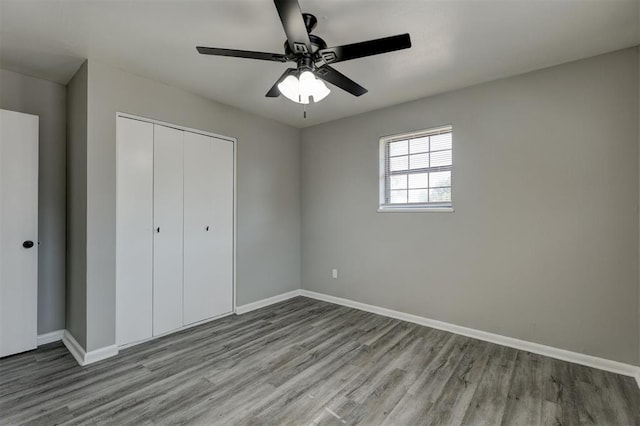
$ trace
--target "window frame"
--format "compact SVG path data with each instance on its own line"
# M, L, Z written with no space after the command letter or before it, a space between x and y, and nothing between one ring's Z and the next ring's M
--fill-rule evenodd
M378 212L453 212L453 129L453 125L448 124L394 135L384 136L379 139L379 195ZM452 138L451 152L452 156L452 164L448 166L425 167L411 172L403 171L397 174L411 174L440 171L451 171L451 201L448 202L391 204L389 201L390 193L390 186L389 177L394 173L387 173L387 165L390 158L389 151L389 147L390 143L399 141L415 139L422 137L442 134L451 132ZM431 149L427 152L431 153Z

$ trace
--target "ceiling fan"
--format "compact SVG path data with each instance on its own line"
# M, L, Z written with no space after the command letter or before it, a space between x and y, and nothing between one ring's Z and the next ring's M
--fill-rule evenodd
M403 49L412 47L409 33L329 48L323 39L311 33L316 26L317 20L314 15L302 12L297 0L274 0L287 39L284 44L284 54L197 46L197 51L202 54L264 60L278 62L293 62L297 64L296 68L288 68L266 94L266 97L278 97L281 93L295 102L307 104L312 97L314 102L318 102L328 94L329 90L321 80L332 84L357 97L367 93L366 89L335 69L330 64Z

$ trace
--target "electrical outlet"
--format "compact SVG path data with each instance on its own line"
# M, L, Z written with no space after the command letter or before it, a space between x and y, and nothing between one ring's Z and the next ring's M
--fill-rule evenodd
M337 279L338 277L338 270L334 268L333 270L332 268L332 277L333 279Z

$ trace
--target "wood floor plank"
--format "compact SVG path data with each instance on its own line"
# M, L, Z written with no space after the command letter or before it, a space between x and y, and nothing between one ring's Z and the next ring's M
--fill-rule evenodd
M491 353L486 367L463 419L462 424L467 425L495 425L500 424L506 407L508 392L510 387L517 354L517 350L496 345L493 352Z
M0 425L67 424L146 425L185 424L208 425L380 425L454 424L475 425L572 425L576 424L640 425L640 392L634 379L496 345L362 311L302 297L298 297L239 316L233 315L120 351L118 356L87 367L79 367L61 343L47 344L38 350L0 359Z
M515 368L511 384L507 398L507 404L502 421L502 425L522 425L524 426L541 424L542 414L543 393L542 386L542 371L543 357L529 352L519 351L517 355Z
M460 363L456 366L441 395L435 400L431 409L424 420L428 424L434 425L449 424L461 424L481 379L492 352L495 353L495 345L479 341L473 341L464 354Z
M544 386L543 391L543 398L547 401L554 402L562 407L562 417L560 423L563 425L575 425L580 424L579 415L581 395L576 387L577 381L575 374L575 370L571 364L566 362L547 358L546 363L550 366L549 377Z

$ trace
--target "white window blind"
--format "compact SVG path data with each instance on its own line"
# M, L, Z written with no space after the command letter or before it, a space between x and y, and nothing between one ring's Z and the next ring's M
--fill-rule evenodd
M380 205L381 209L406 208L450 208L452 204L452 125L435 128L404 134L385 137L380 139Z

